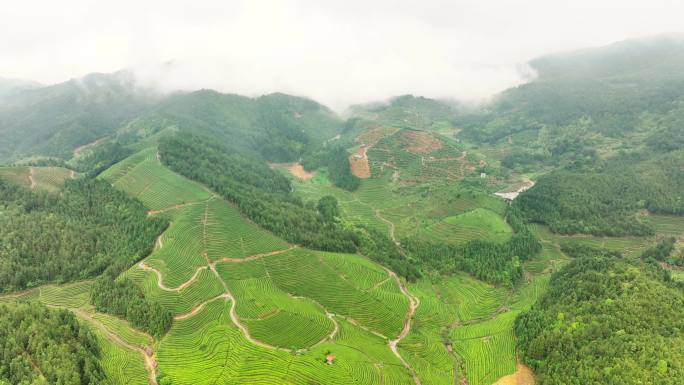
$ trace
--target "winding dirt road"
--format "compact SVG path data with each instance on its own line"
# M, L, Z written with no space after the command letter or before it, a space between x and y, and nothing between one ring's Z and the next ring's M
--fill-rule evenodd
M177 292L181 291L196 281L201 271L208 268L204 266L198 268L190 279L179 286L174 288L167 287L163 282L163 278L162 273L158 270L144 263L142 260L138 265L140 269L147 271L154 272L157 276L157 286L162 290L172 292Z
M34 176L35 171L34 167L29 167L29 175L30 185L30 189L34 189L36 186L36 184Z
M79 317L85 320L99 329L103 333L113 342L123 348L137 352L143 355L145 367L149 374L148 380L150 384L157 385L156 375L157 376L156 370L157 364L153 355L143 348L129 343L125 341L116 334L110 331L106 326L86 312L77 308L70 308L70 310Z
M419 299L410 294L408 290L403 283L395 273L389 269L385 268L388 273L397 283L401 292L409 300L409 310L406 317L403 329L397 338L389 341L389 347L411 374L416 385L422 385L422 384L414 369L404 359L399 352L397 346L409 333L411 328L412 319L416 309L420 303Z

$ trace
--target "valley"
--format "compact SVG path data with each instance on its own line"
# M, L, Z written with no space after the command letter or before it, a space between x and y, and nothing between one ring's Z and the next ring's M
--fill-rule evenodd
M128 73L96 74L82 81L97 98L87 105L69 105L61 122L34 126L38 140L20 133L69 100L89 100L73 82L32 89L13 108L0 109L0 117L32 111L26 120L7 120L0 156L8 164L0 168L0 308L0 346L8 352L0 361L0 384L213 385L221 384L548 385L620 383L677 385L684 372L684 290L684 151L657 140L662 135L679 139L683 96L653 72L681 79L681 73L655 63L650 71L631 69L631 56L619 46L536 60L539 77L506 91L486 106L475 107L410 95L396 97L386 102L354 106L345 117L310 99L277 93L253 98L207 90L160 96L127 87ZM594 63L597 57L620 64L615 72L584 73L566 62ZM641 83L645 93L623 91L622 82ZM666 55L671 46L660 41L652 49ZM83 132L84 120L98 128ZM664 88L650 88L650 79ZM36 344L24 336L37 335Z

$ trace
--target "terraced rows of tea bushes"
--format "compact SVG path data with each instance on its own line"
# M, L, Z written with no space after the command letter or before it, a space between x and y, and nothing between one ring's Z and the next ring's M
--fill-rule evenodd
M29 166L20 166L14 167L8 166L6 167L0 167L0 178L8 180L13 183L28 188L31 184L29 177Z
M264 259L268 273L276 286L286 293L311 298L326 308L329 312L346 316L362 325L390 338L396 337L402 328L408 307L407 299L400 293L395 284L392 292L380 297L377 290L373 291L365 291L356 284L354 277L346 278L326 263L327 253L318 253L301 249L296 249L287 253ZM347 258L359 258L349 254Z
M148 374L145 369L141 355L137 352L119 346L110 341L106 335L98 329L91 327L99 342L101 363L106 374L113 384L122 385L148 385Z
M222 285L218 279L212 272L207 269L202 270L192 284L179 291L169 291L163 290L158 287L156 274L152 272L143 270L136 266L125 273L125 276L133 281L142 290L146 297L158 303L163 306L173 314L182 314L190 312L194 307L205 301L218 296L224 293Z
M102 173L100 177L108 181L118 188L141 200L150 209L157 210L187 203L205 200L211 197L210 193L197 183L193 183L162 166L156 157L156 149L150 148L132 156L119 163Z
M535 234L541 239L561 245L565 243L571 243L577 245L583 245L595 248L602 248L616 251L620 251L627 256L637 256L654 241L649 237L633 237L629 236L623 237L602 237L587 235L578 235L566 236L553 233L546 227L542 225L533 224L529 226Z
M493 319L470 325L454 328L450 336L455 350L463 359L465 370L469 383L475 385L484 385L491 384L501 377L514 372L516 368L515 343L513 328L513 323L519 312L511 311L499 315Z
M478 239L502 243L506 242L512 234L512 230L502 217L488 210L479 208L460 215L448 217L420 231L420 236L433 241L443 241L451 243L462 244L472 240Z
M684 233L684 217L680 216L660 215L649 215L643 219L649 224L656 230L657 234L665 236L681 237Z
M33 177L37 188L42 188L49 191L56 191L64 185L65 180L70 179L72 170L60 167L33 167Z
M502 376L512 373L516 370L515 342L513 334L513 321L520 311L529 308L543 291L548 281L548 275L535 276L512 293L506 289L489 285L463 274L457 274L447 278L441 277L426 278L410 286L411 291L419 297L421 302L414 318L414 326L406 339L399 345L400 351L425 383L440 385L450 385L464 377L470 385L490 385Z
M220 199L213 199L206 204L206 213L204 221L205 229L205 241L207 257L213 262L222 258L241 258L285 249L289 247L287 243L242 218L239 212L235 207Z
M161 271L163 275L163 284L169 287L177 287L190 279L198 268L207 265L204 255L206 248L204 237L205 228L203 223L207 209L206 204L195 204L176 210L170 215L171 224L167 230L162 234L160 239L162 247L157 249L146 259L145 263Z
M271 350L249 343L231 322L228 314L230 306L230 301L213 301L194 317L176 322L167 337L161 342L157 356L160 370L177 385L230 383L235 384L282 384L289 385L314 383L329 384L412 384L410 376L391 354L383 340L342 321L340 332L334 343L325 343L310 351L298 355L276 350ZM335 364L327 365L324 361L328 353L335 355ZM364 346L364 352L357 350L356 346Z
M104 313L93 312L88 314L89 316L101 323L106 329L120 337L124 341L134 346L145 347L149 347L153 346L154 341L152 337L137 330L132 328L126 321L111 315Z
M221 199L215 198L178 209L169 215L172 224L161 237L162 247L154 252L145 262L161 271L163 275L163 283L170 288L177 287L191 278L199 267L207 266L207 257L211 262L226 258L239 258L286 249L288 245L278 238L243 219L234 207Z
M456 158L462 157L462 151L450 142L434 134L421 133L418 135L430 137L433 142L440 142L440 148L425 148L423 152L411 151L407 149L409 145L416 141L410 136L414 135L414 131L406 130L400 130L393 134L382 138L367 151L368 159L372 177L381 177L390 171L399 170L401 180L410 184L427 182L433 180L457 180L463 178L467 171L462 161Z
M86 281L82 282L77 282L65 285L48 285L37 288L39 294L37 299L41 302L48 305L54 306L75 308L83 306L88 304L90 295L91 285L91 281Z
M320 253L302 249L295 249L285 253L243 263L225 263L217 265L218 272L235 293L236 298L246 298L245 304L238 301L237 311L241 317L252 318L259 318L292 308L299 299L293 299L292 296L312 299L329 312L347 317L374 331L391 338L395 337L402 328L408 304L406 299L399 291L396 285L373 288L375 284L380 283L387 278L387 273L375 266L368 266L358 256ZM351 264L362 261L360 266L345 269L336 259L349 258ZM321 319L326 312L315 307L308 313L312 319ZM317 328L319 334L326 334L330 332L330 325L323 324Z

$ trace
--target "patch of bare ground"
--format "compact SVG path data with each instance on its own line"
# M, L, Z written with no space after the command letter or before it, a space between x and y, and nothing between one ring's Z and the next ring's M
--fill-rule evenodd
M533 371L528 367L518 362L516 372L512 374L505 376L501 378L496 382L492 385L535 385L535 379Z
M299 163L293 163L288 166L288 169L291 174L299 179L303 180L307 180L311 179L314 175L314 173L305 170L303 166Z
M370 178L371 174L370 168L367 156L367 151L369 147L365 146L360 148L356 151L349 157L349 161L351 169L352 174L360 178Z
M30 185L30 189L34 189L36 186L35 178L34 176L35 170L33 167L29 167L29 175Z
M428 132L407 130L401 134L400 140L400 144L403 145L406 151L417 154L422 153L429 153L442 148L443 143Z
M78 147L73 150L73 156L76 157L80 156L82 154L86 151L100 144L106 140L107 140L107 137L104 137L97 140L87 144Z

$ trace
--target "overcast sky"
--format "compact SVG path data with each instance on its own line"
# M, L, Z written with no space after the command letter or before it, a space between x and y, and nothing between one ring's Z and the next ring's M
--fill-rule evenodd
M135 68L142 78L170 89L214 88L222 91L253 95L279 91L312 97L339 110L350 104L388 98L394 95L408 93L427 96L477 100L521 82L529 74L524 65L528 59L549 52L604 44L627 38L682 31L684 10L681 0L415 0L243 0L166 0L162 1L128 0L106 1L80 0L3 1L0 11L0 77L30 79L45 83L56 83L92 72L111 72L124 68Z

